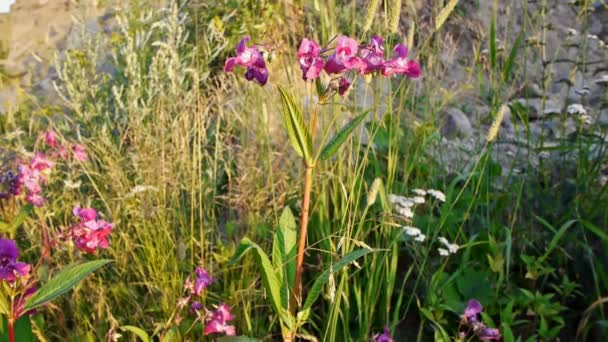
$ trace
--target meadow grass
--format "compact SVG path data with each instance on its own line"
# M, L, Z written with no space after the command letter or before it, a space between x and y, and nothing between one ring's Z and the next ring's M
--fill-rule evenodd
M359 1L247 2L219 1L215 7L200 1L158 9L134 0L131 10L117 13L115 31L109 35L85 36L85 44L57 59L59 107L40 107L30 100L1 121L4 142L11 147L35 146L36 134L48 126L85 144L93 161L62 172L62 177L82 184L73 190L60 183L52 185L53 203L37 212L43 224L53 227L65 226L74 201L102 208L115 224L111 248L101 253L116 262L84 282L71 297L59 301L34 318L36 335L42 340L101 340L110 329L135 339L119 327L132 324L160 337L176 324L176 306L182 295L184 281L196 266L202 265L219 280L204 295L203 304L225 302L232 306L238 333L270 341L280 339L279 321L272 311L254 258L247 256L237 265L227 265L241 237L247 237L268 248L284 206L300 212L303 165L288 147L288 137L282 131L279 96L273 87L259 88L220 71L240 36L247 34L267 43L274 55L269 63L272 77L294 87L300 99L309 96L292 52L304 35L326 43L341 32L366 41L371 32L386 34L389 47L405 39L426 68L421 82L378 78L367 84L361 77L349 96L356 98L356 109L337 99L320 109L320 124L327 124L335 116L341 124L362 110L371 110L367 120L331 161L319 164L314 174L304 288L311 285L314 275L356 248L369 247L378 250L332 276L307 325L300 330L299 338L326 341L365 341L388 325L397 340L447 340L458 335L460 315L467 300L477 298L485 305L486 319L502 330L504 341L574 339L578 322L582 322L578 336L605 336L606 256L606 185L596 185L606 163L605 131L585 132L549 147L531 137L526 109L510 106L516 126L524 127L518 141L502 140L500 130L473 147L471 157L461 170L443 164L439 113L470 95L487 104L487 126L500 117L518 85L527 81L524 59L539 58L550 63L553 51L528 45L523 38L546 30L544 8L526 18L522 32L497 33L497 13L479 41L473 41L466 84L449 85L441 61L445 34L466 16L458 2L370 1L368 6ZM388 194L411 196L414 188L443 190L446 202L430 201L418 207L411 223L396 216ZM507 171L497 161L503 144L522 144L526 147ZM447 258L438 257L436 240L441 236L460 245L458 253ZM537 153L556 149L575 161L535 163ZM404 237L402 224L418 226L428 239L419 243ZM22 232L34 246L39 240L39 222L28 222ZM60 250L55 257L73 260L74 251ZM201 340L202 327L194 327L189 338ZM98 72L110 60L111 75ZM505 48L495 45L499 33ZM551 85L549 71L542 86ZM181 317L186 328L191 317ZM529 173L517 173L524 164ZM430 25L425 6L434 20ZM598 158L587 158L593 149ZM487 44L488 55L480 53Z

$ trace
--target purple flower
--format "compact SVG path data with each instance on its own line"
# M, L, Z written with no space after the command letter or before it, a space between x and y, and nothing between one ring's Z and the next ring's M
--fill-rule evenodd
M79 217L84 221L86 222L95 220L97 216L97 213L95 209L91 208L82 208L78 205L73 208L73 213L74 215Z
M0 239L0 279L11 282L13 282L17 279L28 275L31 267L29 264L17 261L19 253L16 243L12 240L6 239Z
M339 95L344 97L347 93L350 88L351 84L346 78L342 77L339 79L338 90Z
M198 314L198 312L204 309L204 306L199 302L196 301L192 303L190 307L190 312L193 314Z
M309 80L313 80L319 77L320 72L323 70L325 63L320 54L321 50L317 43L311 40L304 38L302 41L297 54L298 60L303 74L302 78L306 81Z
M234 320L235 317L231 314L229 307L222 303L216 311L210 312L204 331L204 335L207 335L215 333L223 333L229 336L235 336L235 327L227 324L227 320L228 321Z
M368 74L382 69L385 63L384 56L384 49L382 45L383 39L376 35L372 36L370 44L363 48L360 53L364 63L364 65L360 72L363 74Z
M469 300L462 316L461 317L465 324L471 324L477 322L477 318L479 314L483 311L483 308L480 302L474 299L470 299L472 300Z
M83 145L79 144L77 144L72 147L72 151L75 159L82 162L86 161L88 158L87 154Z
M342 35L337 38L337 42L334 54L330 55L325 65L324 70L329 74L335 74L350 70L360 70L364 68L365 64L362 59L356 56L358 49L358 43L353 39Z
M481 340L485 341L492 340L499 340L501 337L500 332L498 329L494 328L485 328L480 331L478 335L480 339Z
M393 342L393 339L391 335L390 336L390 331L386 325L382 334L377 334L372 337L372 342Z
M50 130L45 133L45 143L49 146L53 147L57 147L58 143L56 133L52 130Z
M237 65L239 65L247 68L245 75L246 79L251 81L255 79L260 85L265 85L268 78L268 71L266 68L265 62L262 55L257 47L247 47L245 43L251 39L250 36L245 36L239 43L236 48L237 56L228 58L225 63L224 72L232 72Z
M402 74L408 77L412 78L416 78L420 76L421 72L420 67L418 63L407 59L408 50L403 44L399 44L395 46L394 50L397 56L386 62L385 62L383 67L382 72L384 76L388 76L398 74Z
M209 273L205 269L201 267L197 267L195 270L196 280L193 287L192 293L195 295L199 296L202 292L205 289L211 284L217 280L213 278L212 278Z

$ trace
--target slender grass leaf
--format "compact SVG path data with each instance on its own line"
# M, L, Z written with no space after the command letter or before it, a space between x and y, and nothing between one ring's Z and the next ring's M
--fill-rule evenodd
M495 70L497 62L497 56L496 35L496 13L494 12L492 16L491 22L490 33L490 63L492 70Z
M354 118L339 131L325 146L322 150L320 154L320 159L325 160L329 158L335 154L339 148L346 140L356 127L360 124L370 110L367 110Z
M310 134L306 125L301 111L298 106L294 97L284 89L282 87L278 86L282 101L285 125L293 147L297 154L308 162L312 162L312 142Z
M329 280L331 274L338 271L352 262L361 257L373 252L373 250L365 249L358 249L343 257L342 259L323 272L315 281L309 292L302 310L310 309L314 303L318 298L321 292L323 287Z
M524 31L522 30L517 37L512 47L508 58L505 63L503 70L503 80L508 82L512 76L513 68L519 49L524 38Z
M127 326L124 326L120 327L121 330L130 332L137 336L142 342L151 342L152 340L148 334L147 333L147 332L140 328L135 326L125 325Z
M561 226L559 230L556 231L551 224L542 218L538 216L534 215L534 217L546 227L556 233L553 238L550 242L543 256L540 257L537 262L541 263L546 260L552 251L557 245L559 241L570 227L579 220L574 219L566 222Z
M250 240L246 238L242 239L236 251L234 256L232 258L228 263L228 265L232 266L233 265L240 261L244 255L249 249L253 248L255 244Z
M440 11L436 18L435 23L435 30L439 30L443 25L447 19L454 9L458 2L458 0L450 0L448 4Z
M584 220L580 220L581 224L588 230L599 237L604 243L608 243L608 234L598 227L590 222Z
M78 264L70 265L61 270L57 275L43 286L26 301L24 311L28 311L47 303L70 290L88 275L105 265L113 261L111 260L101 259Z

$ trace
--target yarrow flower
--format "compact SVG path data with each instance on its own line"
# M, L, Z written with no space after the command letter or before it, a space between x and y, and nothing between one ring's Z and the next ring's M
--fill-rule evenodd
M79 205L73 208L73 214L79 218L80 222L75 225L71 228L71 233L75 246L81 251L87 253L94 253L98 247L104 249L109 247L109 243L108 238L113 228L113 224L104 220L97 220L97 211L92 208L81 208Z
M223 333L228 336L235 336L235 327L231 325L228 325L227 321L234 320L235 317L231 314L230 309L228 306L222 303L216 310L209 313L207 318L206 327L205 325L204 335L209 335L215 333Z
M246 44L251 38L247 34L239 43L236 48L237 56L228 58L225 63L224 72L232 72L237 65L242 66L246 68L245 78L250 81L255 79L262 86L266 84L268 77L268 71L263 57L258 48L254 46L252 47L247 47Z
M298 50L297 56L303 75L302 77L304 81L311 80L318 78L325 64L325 62L320 55L321 50L317 43L312 40L305 39L304 37Z
M446 197L444 193L439 190L432 189L428 189L427 192L428 194L436 199L441 202L445 202L446 201Z
M439 237L438 240L440 243L444 245L447 249L448 254L456 254L460 246L454 243L450 243L445 237ZM447 256L448 255L441 251L439 251L440 255L445 256Z
M17 279L25 277L29 274L31 267L29 264L22 262L18 262L19 252L17 245L13 240L7 239L0 239L0 279L12 283L16 281Z
M393 339L388 328L389 327L385 327L382 334L376 334L372 337L371 341L374 342L393 342Z

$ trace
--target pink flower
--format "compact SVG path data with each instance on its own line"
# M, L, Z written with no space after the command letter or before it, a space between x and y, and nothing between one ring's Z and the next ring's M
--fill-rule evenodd
M387 326L386 328L385 326L383 333L381 334L377 334L372 337L372 342L393 342L393 339L391 335L390 336L390 331Z
M46 199L38 194L39 193L31 193L26 196L26 201L27 201L37 207L41 207L46 201Z
M91 208L82 208L78 205L73 208L73 213L74 215L79 217L84 221L86 222L95 220L97 216L97 213L95 209Z
M33 169L40 171L44 171L53 167L54 163L46 158L43 153L37 153L31 161L29 166Z
M462 316L461 317L462 319L465 324L471 324L477 322L478 315L483 311L483 308L480 302L474 299L470 299L472 300L469 300Z
M216 279L212 278L209 273L205 269L201 267L197 267L195 270L196 280L193 287L193 291L192 291L194 295L200 295L204 289L205 289L211 284L216 281Z
M88 158L87 154L83 145L79 144L77 144L72 147L72 151L75 159L82 162L86 161Z
M306 81L309 80L313 80L319 77L320 72L322 71L325 64L324 60L320 57L320 49L316 42L304 38L301 43L300 48L299 46L297 57L303 74L302 78Z
M368 74L382 69L385 63L384 56L384 49L382 45L383 39L376 35L372 36L370 44L363 48L360 53L364 63L364 65L360 72L363 74Z
M218 308L218 309L209 313L207 321L204 332L204 335L207 335L215 333L223 333L229 336L235 336L235 327L227 324L227 320L228 321L234 320L235 317L231 314L229 307L222 303Z
M91 208L83 208L76 206L73 210L73 214L82 220L71 228L71 232L74 244L81 251L87 253L94 253L98 247L104 249L109 247L109 243L108 239L114 225L104 220L97 220L97 211Z
M492 340L499 340L501 337L500 332L498 329L494 328L483 328L479 333L479 339L483 341Z
M266 84L268 77L268 71L266 68L265 62L262 55L259 51L257 47L247 47L246 43L251 39L250 36L245 36L239 43L236 48L237 56L228 58L225 63L224 72L232 72L237 65L239 65L247 68L245 75L246 79L251 81L255 79L262 86Z
M339 80L338 91L339 95L344 97L347 93L351 85L351 84L346 78L342 77Z
M365 65L361 58L356 56L358 49L358 43L353 39L342 35L337 38L337 42L334 54L330 55L325 65L324 70L329 74L335 74L350 70L361 70Z
M408 77L412 78L416 78L420 76L421 72L420 67L418 63L407 59L408 51L406 47L401 44L395 46L394 50L397 56L392 58L390 61L385 62L383 67L382 72L384 76L388 76L398 74L402 74Z
M57 149L56 154L56 156L61 159L68 159L69 156L67 148L65 146L61 146Z
M45 133L45 142L48 146L53 147L57 147L58 143L56 133L52 130L50 130Z

